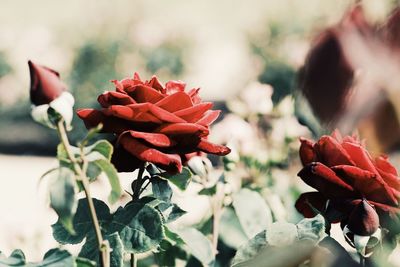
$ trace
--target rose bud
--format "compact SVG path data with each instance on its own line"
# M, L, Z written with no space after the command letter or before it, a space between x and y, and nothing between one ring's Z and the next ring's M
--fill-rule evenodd
M369 236L373 234L379 227L379 217L377 213L373 207L364 199L354 208L354 209L349 218L347 226L352 233L362 236Z
M54 122L49 116L48 112L50 108L63 118L68 128L70 128L70 124L73 116L73 111L74 99L72 95L66 91L66 87L59 78L59 73L47 67L34 64L32 61L28 61L31 81L30 86L30 98L33 105L31 114L34 120L51 128L54 128Z
M346 241L352 246L364 257L369 257L373 252L374 247L378 244L381 238L381 231L379 227L379 217L377 213L373 207L369 204L367 200L363 199L354 209L350 216L346 226L344 227L343 231Z

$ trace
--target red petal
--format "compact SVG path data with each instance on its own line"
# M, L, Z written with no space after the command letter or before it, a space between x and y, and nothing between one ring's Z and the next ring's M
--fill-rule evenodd
M66 89L65 85L60 80L58 72L49 68L42 66L34 64L32 61L28 61L29 68L30 72L31 83L30 88L30 98L32 103L37 106L37 105L48 104L55 99L61 95Z
M361 193L361 195L365 197L369 200L377 201L383 203L394 205L397 205L397 201L395 196L394 196L391 188L384 182L380 176L372 172L365 170L361 169L357 167L345 165L331 167L337 175L343 179L348 183L353 186L354 189Z
M164 98L164 95L156 90L148 86L139 84L141 85L136 85L132 87L126 88L124 89L126 93L127 93L138 103L153 103L153 104L159 101Z
M138 73L136 72L135 71L133 78L134 80L141 81L141 79Z
M343 138L339 130L337 129L336 129L332 132L331 136L340 143L343 141Z
M184 92L184 91L186 84L182 81L170 81L166 83L166 94L170 95L175 93L178 92Z
M134 117L134 121L139 122L150 122L158 124L162 124L162 121L154 115L152 113L144 112L140 112Z
M299 151L301 161L303 165L303 166L307 165L314 161L316 161L316 155L314 149L314 143L311 141L307 139L301 137L300 139L301 145Z
M398 176L398 174L396 168L388 161L388 157L384 155L378 156L380 157L375 158L375 165L382 171L392 174L396 176Z
M164 87L163 87L158 79L155 75L153 75L150 81L145 84L148 85L148 86L153 88L162 93L165 93L165 91Z
M170 112L174 112L179 110L188 108L192 106L193 106L193 104L190 98L186 93L182 92L177 92L162 99L155 104L157 106Z
M119 138L123 138L121 137L128 134L134 138L141 139L154 146L159 147L165 147L163 148L170 147L174 145L175 145L175 141L172 140L167 136L163 134L157 133L153 133L141 132L130 130L121 134Z
M330 28L324 31L312 42L310 50L306 58L304 67L300 70L299 80L299 84L303 93L307 99L314 113L324 122L330 122L335 121L344 110L346 103L346 98L351 88L353 76L353 69L348 60L343 52L337 27L335 28Z
M116 80L112 80L111 82L113 82L115 84L117 92L124 93L126 93L126 90L128 90L134 87L134 86L143 84L143 82L139 80L131 79L127 78L120 81Z
M166 124L162 125L153 132L156 132L174 135L191 135L202 136L206 136L209 134L209 130L205 127L198 124L190 123L175 123L171 124Z
M386 22L384 26L381 30L383 33L385 40L389 46L393 49L397 50L399 49L400 41L400 33L399 35L400 29L400 8L398 7L392 11L390 16L388 17Z
M224 156L230 153L231 151L228 147L211 143L204 139L201 139L201 140L197 146L197 148L206 153L213 154L221 156Z
M179 155L175 154L167 154L153 148L150 148L134 138L127 135L125 135L120 138L119 142L123 147L123 148L136 157L144 162L150 162L155 164L169 171L174 172L181 172L182 166L181 160Z
M295 204L296 209L305 217L307 218L311 218L315 216L320 212L321 213L325 211L327 199L321 193L317 192L308 192L300 195Z
M106 108L112 105L125 105L134 104L136 103L130 96L125 93L115 92L117 91L112 91L110 92L106 92L102 94L98 97L98 101L103 108Z
M328 167L318 162L313 162L302 169L297 175L307 184L316 189L321 193L328 198L348 197L352 197L357 196L352 187L335 174L335 172Z
M392 173L385 172L378 168L378 171L385 183L387 183L389 186L398 191L400 191L400 180L398 176L396 175L390 174Z
M106 116L100 111L92 109L81 109L77 111L77 115L84 121L86 128L90 129L91 128L95 127L100 123L104 124L103 125L102 132L117 133L117 134L125 131L129 129L129 126L122 120L118 118Z
M354 163L354 165L362 169L370 171L379 175L376 170L373 164L372 159L368 152L359 144L357 143L344 142L343 141L342 146L347 152L351 157L351 158ZM344 163L342 164L346 164L348 163ZM340 164L335 164L338 165Z
M198 104L202 102L202 101L198 94L199 94L200 88L195 88L197 89L191 89L188 93L188 94L191 98L193 103L196 104Z
M143 113L150 113L160 120L164 122L177 123L185 122L185 121L172 113L169 112L150 103L143 103L139 104L134 104L126 106L117 105L111 106L106 110L108 113L121 118L133 121L140 120L136 118L143 116L142 112Z
M210 109L213 105L211 102L203 102L205 103L198 104L194 106L174 112L175 115L178 116L188 122L192 122L192 123L197 121L202 117L204 113Z
M206 112L205 113L202 118L197 121L196 123L204 126L208 126L212 124L219 116L221 112L220 110L210 110Z
M317 155L317 160L328 166L328 167L338 165L355 165L350 156L352 154L347 151L342 147L340 143L330 136L324 135L318 141L314 146L315 151Z

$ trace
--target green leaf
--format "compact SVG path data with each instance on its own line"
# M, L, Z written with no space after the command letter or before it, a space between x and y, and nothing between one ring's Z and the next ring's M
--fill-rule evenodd
M318 215L312 218L306 218L302 220L297 224L298 236L300 240L304 240L307 239L316 242L323 238L326 234L325 233L325 220L323 216L318 214Z
M232 261L232 266L251 259L257 255L261 250L263 248L268 245L267 244L266 237L266 232L265 230L261 232L260 232L246 243L241 245L238 249Z
M89 158L91 156L89 155L95 152L96 152L103 156L103 157L109 161L111 160L111 158L113 151L113 147L111 143L106 140L99 140L92 145L84 148L86 149L84 149L86 156L87 154Z
M78 257L75 259L76 267L96 267L96 262L90 260L85 258Z
M178 234L171 230L166 226L164 226L165 234L165 239L170 243L175 246L176 245L184 245L184 241L182 240Z
M105 160L96 160L94 163L105 173L108 179L111 186L111 191L109 196L109 200L112 204L116 202L120 197L122 194L122 190L117 171L113 165L109 161Z
M75 260L71 254L67 251L56 248L52 249L47 252L46 253L42 262L41 263L33 264L33 266L38 267L59 267L70 266L74 266L75 262Z
M212 187L206 188L204 188L197 194L202 195L206 195L211 196L216 194L217 188L217 184L213 185Z
M39 182L43 180L45 177L58 170L59 170L59 167L54 167L56 168L53 168L47 171L43 174L41 176L39 179Z
M246 188L242 189L233 196L233 206L235 210L240 222L243 229L249 239L253 237L260 232L266 229L272 222L272 215L270 209L265 201L260 194L256 192Z
M173 221L186 214L187 212L181 209L177 204L171 203L160 203L157 207L161 212L164 219L165 223L169 223Z
M180 189L183 190L185 190L189 184L191 180L193 175L191 171L190 171L188 167L183 167L182 172L177 174L172 175L167 173L163 173L159 175L168 180Z
M87 169L86 174L89 179L90 183L91 182L97 179L100 174L102 173L102 169L94 162L88 162L88 166Z
M108 241L111 250L110 257L110 267L123 267L123 258L124 250L123 245L118 233L112 233L114 234L104 236L104 239ZM98 249L97 240L94 235L87 239L80 252L79 256L84 258L89 259L97 263L97 266L100 266L99 258L100 260L100 254Z
M73 223L72 222L77 206L77 201L75 195L75 184L74 173L70 170L66 168L61 167L58 171L54 181L50 185L49 189L50 193L50 203L51 207L55 210L59 217L59 221L70 233L74 233Z
M296 225L294 224L283 221L277 221L279 222L274 222L268 229L266 236L267 241L269 245L277 247L285 247L291 245L296 241L298 241L298 233Z
M18 250L14 250L8 258L6 257L0 252L0 266L24 266L26 265L26 261L24 253L23 254L22 250L16 249Z
M213 251L212 245L209 239L201 233L201 232L194 228L185 228L176 230L177 233L185 243L188 249L188 251L202 263L207 266L211 265L215 259Z
M235 212L232 208L227 208L227 207L223 209L220 221L219 236L224 243L232 248L237 249L242 245L248 241L248 239L243 229Z
M71 164L70 160L69 160L67 151L66 151L64 146L61 142L57 147L57 159L61 162L69 164ZM71 145L70 148L73 154L73 155L78 156L80 155L80 149L77 147Z
M167 180L163 179L156 175L156 176L151 177L152 190L154 197L166 202L170 202L172 195L172 190Z
M164 231L161 216L157 210L143 203L130 203L123 208L118 210L115 214L109 228L109 233L115 232L119 233L126 252L131 253L142 253L156 248L164 237Z
M76 213L73 220L73 226L75 230L75 235L68 232L60 221L52 225L53 235L56 241L62 244L77 244L81 242L87 236L90 231L93 231L93 226L91 217L86 197L78 201L78 205ZM110 211L107 205L103 201L99 200L93 198L94 205L99 222L101 226L110 222L112 218Z
M79 146L82 147L84 147L89 141L95 137L95 135L99 133L103 127L103 125L104 124L100 123L98 125L93 128L90 129L84 139L80 142Z
M175 267L176 265L176 259L180 259L186 261L187 261L188 256L186 252L181 248L179 246L173 245L164 239L160 245L160 248L158 252L154 253L154 254L156 261L157 266L166 266Z

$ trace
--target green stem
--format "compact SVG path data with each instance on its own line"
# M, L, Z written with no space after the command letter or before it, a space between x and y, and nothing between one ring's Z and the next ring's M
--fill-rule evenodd
M85 174L82 170L76 158L71 150L71 146L68 139L63 120L60 120L57 124L57 131L61 141L66 151L67 155L69 159L72 163L74 170L77 176L77 180L80 182L83 187L88 205L98 245L98 248L101 254L100 261L101 266L105 267L109 267L109 246L107 242L104 242L101 232L100 226L89 187L89 181Z
M137 178L135 181L135 186L133 194L133 200L135 200L135 201L139 199L141 191L140 191L143 181L143 176L145 169L144 165L143 167L140 167L139 170Z
M223 184L219 182L217 182L216 187L216 193L215 195L211 197L211 203L213 215L213 221L212 242L213 251L214 255L218 255L218 251L217 247L218 245L219 229L219 225L222 213L224 195Z
M359 253L360 261L360 265L361 267L365 267L365 257L360 254Z
M135 201L139 200L140 194L142 193L141 188L143 184L143 176L145 169L145 167L143 166L139 168L137 179L135 181L135 185L133 191L133 196L132 194L133 201ZM134 253L131 253L131 259L130 261L131 267L136 267L137 265L137 259Z
M131 253L130 266L133 267L137 267L137 260L134 253Z

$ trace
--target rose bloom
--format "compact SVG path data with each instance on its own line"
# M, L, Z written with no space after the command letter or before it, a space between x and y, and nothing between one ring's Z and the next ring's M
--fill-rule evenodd
M359 218L359 225L365 229L357 229L361 234L367 230L371 234L367 226L378 224L370 210L375 210L379 217L380 225L391 230L395 224L399 222L398 216L400 211L399 207L400 181L396 170L388 160L386 156L372 157L356 137L347 136L342 138L337 130L330 136L324 135L315 143L307 139L301 138L300 157L304 167L298 174L305 183L318 191L303 193L297 201L295 205L298 211L306 217L313 217L317 213L322 213L331 222L340 222L347 225L352 214ZM353 212L364 200L374 209L367 209L365 204L362 205L367 213ZM351 225L356 225L353 218L351 218Z
M181 81L168 81L164 87L154 75L149 81L142 81L137 73L133 77L118 81L113 81L116 87L116 91L106 92L100 95L97 99L103 109L82 109L78 111L78 115L84 122L87 128L91 128L101 123L103 124L102 132L111 133L117 137L112 161L119 171L132 171L141 166L146 162L153 163L170 172L180 172L182 168L182 163L187 159L186 155L195 152L202 152L220 155L227 155L231 150L224 146L211 143L206 140L209 133L209 125L216 120L219 115L220 111L211 109L213 103L207 102L202 102L198 94L200 89L195 89L185 92L185 83Z
M395 148L400 142L400 126L397 117L394 103L383 90L390 90L394 86L388 83L399 75L400 69L398 64L400 55L400 33L399 29L400 21L400 7L395 8L382 23L373 23L368 20L361 3L351 6L338 23L329 27L318 33L311 44L311 48L300 71L298 86L308 101L314 113L326 127L333 128L338 127L346 131L358 127L361 135L368 138L368 145L375 150L388 151ZM389 127L392 131L386 131Z

